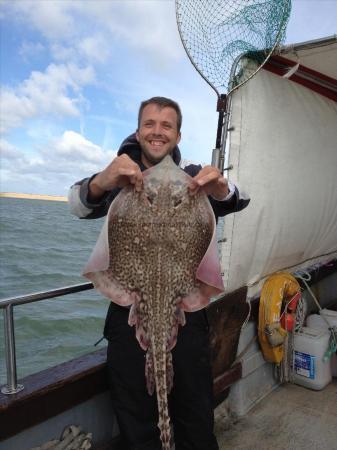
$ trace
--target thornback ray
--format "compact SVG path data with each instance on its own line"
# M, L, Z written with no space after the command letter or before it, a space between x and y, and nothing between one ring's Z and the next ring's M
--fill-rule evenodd
M163 450L170 450L170 423L167 397L173 385L173 371L171 350L176 344L179 325L185 325L185 312L197 311L208 305L210 296L224 291L217 249L215 219L214 214L206 194L201 191L192 196L187 190L192 178L173 163L171 156L166 156L162 162L144 172L144 185L141 192L136 192L133 186L126 186L112 202L98 240L83 273L105 297L122 306L131 306L129 316L129 325L135 326L137 341L146 353L145 372L148 393L152 394L156 391L159 416L159 427Z

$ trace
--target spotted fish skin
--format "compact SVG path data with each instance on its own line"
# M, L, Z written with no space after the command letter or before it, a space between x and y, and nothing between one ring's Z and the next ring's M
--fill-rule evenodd
M144 181L144 189L138 194L131 187L124 197L123 202L109 219L108 234L110 253L108 275L114 283L118 283L127 291L133 294L135 300L130 311L129 324L135 325L137 338L142 348L147 351L145 370L148 391L151 395L156 390L158 407L160 436L164 450L170 449L170 423L167 396L173 384L173 372L171 351L176 343L179 324L185 325L184 313L180 307L182 299L198 285L195 275L198 267L211 241L213 230L213 225L206 199L200 194L191 197L188 192L188 179L185 173L175 165L168 156L161 164L155 167Z
M192 196L187 192L191 178L173 163L171 157L167 156L162 162L144 173L144 189L140 192L136 192L131 185L123 189L111 206L107 220L108 267L104 270L86 275L100 291L117 303L131 305L129 320L129 324L135 326L136 336L140 345L146 352L145 375L149 394L156 392L158 406L160 435L163 449L170 450L170 421L168 407L168 394L172 388L174 376L171 351L176 343L179 325L184 325L185 321L184 310L188 310L184 304L184 300L199 289L200 283L196 277L197 270L210 244L214 230L214 216L206 195L202 192ZM96 263L94 257L89 267L94 267Z

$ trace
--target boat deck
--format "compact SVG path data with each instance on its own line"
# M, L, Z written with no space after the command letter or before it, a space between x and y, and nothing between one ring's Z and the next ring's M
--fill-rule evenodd
M337 450L337 379L336 379L321 391L315 391L293 384L285 384L279 387L248 412L245 416L236 419L228 417L224 403L216 409L216 432L220 449L251 450L302 450Z

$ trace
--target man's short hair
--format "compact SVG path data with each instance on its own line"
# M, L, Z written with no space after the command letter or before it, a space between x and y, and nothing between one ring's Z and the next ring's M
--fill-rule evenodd
M161 97L157 96L159 97L153 97L147 100L143 101L140 105L138 115L138 128L139 130L141 117L143 111L146 106L150 104L154 104L156 105L161 109L167 107L173 108L176 112L177 116L177 129L179 134L181 128L182 122L182 115L181 110L177 102L165 97Z

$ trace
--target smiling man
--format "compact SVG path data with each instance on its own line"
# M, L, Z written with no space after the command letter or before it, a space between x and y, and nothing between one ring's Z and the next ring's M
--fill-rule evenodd
M132 183L138 191L142 189L143 179L142 172L160 162L167 154L171 155L174 162L178 165L181 158L178 146L181 136L182 115L178 104L170 99L162 97L154 97L140 104L137 131L123 142L118 152L118 156L101 172L74 184L70 189L69 201L72 212L80 218L97 218L106 215L112 201L124 186ZM217 450L218 446L213 430L213 387L209 352L208 325L205 310L186 314L186 325L179 329L177 343L172 352L174 369L174 384L169 398L176 450ZM161 443L159 438L157 405L155 396L149 396L147 392L144 372L145 354L137 342L133 328L128 325L129 309L110 303L104 329L104 336L108 341L107 360L112 403L117 418L125 449L161 450ZM216 218L242 209L250 202L240 198L237 188L228 184L217 168L210 166L190 165L183 168L192 178L189 189L192 196L201 188L208 194Z
M138 129L136 133L136 137L142 149L141 160L146 167L148 167L161 161L167 154L172 152L176 145L180 142L181 136L180 130L181 124L181 115L171 107L163 107L154 103L145 104L139 111Z

